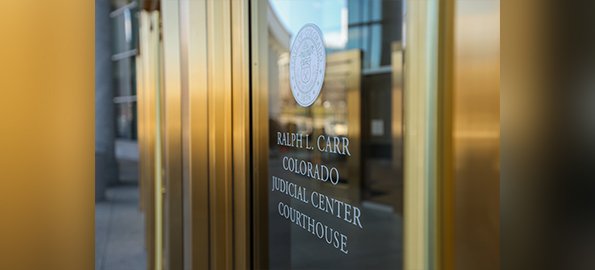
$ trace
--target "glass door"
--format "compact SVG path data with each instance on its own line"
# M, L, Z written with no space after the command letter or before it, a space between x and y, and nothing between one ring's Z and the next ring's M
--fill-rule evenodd
M260 49L254 56L265 61L258 66L260 75L252 88L260 104L255 109L255 150L267 155L256 162L257 178L255 197L266 210L256 214L265 229L256 234L256 239L269 239L256 251L268 254L265 263L272 269L365 269L382 268L401 269L403 265L403 70L404 2L400 0L355 1L337 0L300 1L284 0L269 0L259 4L260 19L252 22L257 29L256 39ZM260 135L266 135L266 139L259 142Z

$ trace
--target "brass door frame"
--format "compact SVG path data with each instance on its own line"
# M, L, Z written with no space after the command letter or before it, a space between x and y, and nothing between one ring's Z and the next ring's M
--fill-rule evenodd
M139 16L140 32L140 53L137 57L137 71L139 84L137 85L139 125L138 129L139 150L140 188L141 206L145 214L145 239L147 251L147 266L152 269L161 269L162 249L162 164L161 155L162 151L161 142L162 128L161 124L162 114L161 107L162 103L161 94L162 87L161 78L162 80L160 34L160 19L158 11L141 11Z
M231 0L212 1L204 0L179 0L180 40L181 108L182 160L184 224L184 269L250 269L251 220L250 209L250 103L248 2Z
M209 217L208 175L208 150L207 131L207 70L206 61L207 57L206 32L206 0L191 1L187 0L180 0L179 10L180 26L180 40L182 104L181 103L182 116L183 173L184 243L184 269L209 269L209 227L207 222ZM192 30L194 35L189 35Z
M250 117L251 113L250 56L250 20L249 5L248 1L231 1L231 38L234 45L232 51L232 84L233 94L232 98L233 160L233 176L234 220L233 225L234 241L233 245L234 259L234 269L249 269L252 262L250 246L253 240L251 236L252 226L251 182L251 132Z
M163 81L164 89L163 93L164 117L163 127L164 133L164 163L165 167L164 182L163 225L164 265L166 269L181 269L183 265L183 244L182 171L182 142L181 125L182 121L181 114L181 100L180 51L179 0L161 1L163 50Z
M438 235L441 242L438 247L441 269L499 269L499 208L498 204L499 192L499 143L500 135L499 92L500 50L499 46L500 8L499 1L475 1L451 0L441 2L440 27L440 91L439 110L441 118L440 170L441 178L439 184L440 229ZM483 25L480 30L471 25Z
M438 153L440 160L438 166L438 170L440 177L437 186L440 191L437 195L437 218L439 225L437 231L438 242L436 248L437 264L437 268L446 270L455 269L454 222L454 194L455 184L453 172L453 141L452 135L453 129L452 125L453 121L453 79L454 74L453 70L454 22L454 12L455 0L449 0L440 2L439 29L439 69L438 78L440 86L438 100L439 121L438 128L440 136Z
M267 33L267 1L252 0L250 3L251 22L250 20L251 36L250 48L251 57L252 99L252 152L250 156L252 159L252 196L252 202L253 206L252 211L252 244L251 244L253 260L252 269L268 269L269 262L268 257L269 240L268 239L268 185L267 181L268 173L269 139L269 125L268 74L268 40L267 35L261 33Z

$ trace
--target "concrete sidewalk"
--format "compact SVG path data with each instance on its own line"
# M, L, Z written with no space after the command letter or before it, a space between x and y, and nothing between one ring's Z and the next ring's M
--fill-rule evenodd
M144 244L144 218L138 207L139 197L138 186L127 186L108 187L105 201L96 203L95 240L95 257L95 269L100 270L141 270L146 269L146 256Z

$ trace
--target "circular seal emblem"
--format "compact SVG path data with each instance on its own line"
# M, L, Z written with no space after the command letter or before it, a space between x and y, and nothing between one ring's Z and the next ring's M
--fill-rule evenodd
M318 26L314 24L305 24L298 32L292 44L290 52L290 84L293 96L298 104L303 107L307 107L313 104L320 94L324 80L326 64L326 53L322 33Z

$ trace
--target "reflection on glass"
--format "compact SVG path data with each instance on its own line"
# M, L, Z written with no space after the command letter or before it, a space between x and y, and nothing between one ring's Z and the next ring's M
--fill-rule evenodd
M137 33L132 29L137 29L137 21L135 16L132 16L133 11L129 9L123 9L121 13L117 13L112 19L112 48L114 99L117 108L116 113L116 119L117 137L121 139L136 139L136 84L135 73L136 65L135 61L136 49L138 41Z
M339 269L402 268L402 215L403 187L402 174L402 67L403 63L402 28L402 0L328 0L310 1L270 0L268 12L268 71L270 131L269 188L269 216L270 266L274 269ZM291 92L289 80L290 45L300 28L308 23L314 23L322 30L327 54L324 85L318 98L309 108L298 105ZM322 181L287 170L288 165L294 159L298 167L301 161L315 169L337 170L338 181ZM278 142L293 136L302 136L302 147L288 146Z

